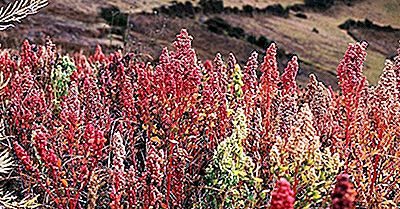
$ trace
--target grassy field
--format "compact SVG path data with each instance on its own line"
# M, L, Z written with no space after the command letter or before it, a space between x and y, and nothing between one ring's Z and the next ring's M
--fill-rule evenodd
M343 5L337 5L324 12L317 12L311 11L305 12L307 19L295 17L292 12L288 18L272 17L265 18L264 14L253 17L244 17L238 18L234 15L229 15L225 17L234 25L238 25L244 28L248 31L252 31L256 35L264 35L269 38L275 40L279 46L283 47L287 50L296 54L302 59L316 67L318 70L331 71L335 71L339 60L343 55L348 43L355 42L345 31L337 27L348 19L363 20L366 18L380 25L391 25L396 28L400 23L400 14L395 12L400 10L400 3L395 0L388 1L364 1L351 7ZM365 73L371 83L376 83L383 67L386 55L374 50L368 50L368 56L365 65ZM367 40L373 45L375 40ZM315 27L318 33L312 32ZM394 41L393 46L398 44Z

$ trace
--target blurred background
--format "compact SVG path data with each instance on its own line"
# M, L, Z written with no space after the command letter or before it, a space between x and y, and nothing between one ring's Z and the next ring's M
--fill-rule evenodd
M386 58L393 59L400 39L400 0L246 0L190 0L186 1L154 0L49 0L49 5L34 16L30 16L14 28L0 32L0 42L3 48L15 49L20 47L24 38L41 45L50 37L63 52L81 51L86 54L92 53L98 44L108 53L118 49L135 52L142 61L156 61L163 47L171 48L171 44L182 27L186 28L194 38L193 45L200 60L212 59L220 51L226 59L232 51L243 65L254 49L260 53L259 58L262 62L263 54L271 42L276 42L279 49L278 57L281 71L293 54L297 54L301 62L298 77L299 84L303 85L307 82L309 73L315 73L319 79L336 89L336 68L346 49L348 44L356 41L365 40L369 43L368 54L364 70L370 83L376 83L382 70ZM5 5L13 0L0 0L0 6Z

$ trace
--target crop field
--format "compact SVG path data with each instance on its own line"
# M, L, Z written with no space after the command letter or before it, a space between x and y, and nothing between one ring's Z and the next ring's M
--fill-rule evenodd
M173 50L164 49L156 66L137 61L133 53L123 54L116 52L106 56L99 47L94 54L86 57L78 53L71 57L58 55L50 40L43 47L26 41L18 53L13 54L3 51L0 56L1 88L1 130L2 154L0 158L0 172L4 177L15 176L11 183L3 185L0 204L17 208L24 206L56 208L324 208L397 208L400 202L400 153L399 149L400 125L400 58L393 62L387 60L380 80L376 86L369 85L362 70L366 55L367 42L350 44L337 68L340 92L331 91L312 74L306 88L298 88L295 79L298 69L298 59L294 55L280 76L276 61L277 45L271 44L264 55L252 54L244 67L238 65L233 54L225 59L218 53L213 61L199 62L191 45L192 37L183 29L173 43ZM263 63L258 63L257 56L263 56ZM262 72L257 78L256 71Z
M367 19L363 21L348 20L338 28L348 30L346 35L335 26L345 21L313 10L297 1L282 1L282 5L307 11L308 18L298 14L302 22L292 18L289 9L279 6L277 1L246 1L233 0L224 2L229 7L220 7L223 11L210 14L204 9L210 7L202 1L184 2L178 1L172 4L205 11L167 19L175 7L154 9L165 15L144 14L120 16L115 21L122 24L110 32L122 34L121 25L135 23L134 29L124 34L145 42L130 42L131 46L104 49L99 42L93 53L78 45L67 51L60 49L51 37L44 37L37 42L22 39L19 48L0 46L0 208L99 209L301 209L394 209L400 207L400 45L388 46L400 31L392 26L381 26ZM16 24L48 5L47 0L20 0L0 8L0 29L9 39ZM393 7L386 7L391 1L384 3L375 2L371 5L390 10L384 15L374 12L369 13L371 19L385 21L397 27ZM317 32L302 33L318 19L330 22ZM136 1L143 11L168 2L160 1ZM292 41L289 50L299 50L304 57L284 51L280 42ZM350 36L355 37L364 32L373 42L351 40ZM162 26L155 34L153 22L175 23L170 26ZM186 17L192 20L192 27L180 29ZM280 17L264 19L264 12L271 12ZM161 34L176 34L171 43ZM234 54L250 54L244 62ZM207 28L197 22L204 14ZM322 82L320 75L333 77L329 82ZM96 8L88 6L79 8L84 13ZM261 47L266 44L265 49L248 51L251 46ZM276 42L255 34L269 34ZM383 56L392 49L397 49L392 57ZM250 3L255 7L244 6L240 11L233 8ZM223 48L212 57L208 57L218 47ZM346 43L342 40L350 41L345 50L340 51ZM157 47L162 49L157 57L154 52ZM129 1L124 1L120 5L130 6ZM333 74L328 68L337 65ZM49 9L58 11L56 3ZM57 19L67 26L73 24ZM82 28L81 32L94 31ZM61 31L62 27L49 30ZM333 7L343 6L341 2ZM201 33L205 28L209 33ZM304 66L309 70L304 74ZM90 21L99 21L94 17Z

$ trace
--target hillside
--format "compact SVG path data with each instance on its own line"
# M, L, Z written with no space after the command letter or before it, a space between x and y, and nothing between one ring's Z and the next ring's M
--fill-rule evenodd
M216 52L221 52L225 58L230 51L234 52L240 62L244 63L253 50L259 51L261 61L263 51L271 41L275 41L280 49L281 70L293 53L298 55L301 61L298 79L300 84L307 82L309 73L315 73L321 80L335 88L336 76L335 72L337 64L347 48L347 44L356 40L367 40L369 44L365 73L371 83L375 83L379 77L385 58L393 57L400 34L400 2L396 0L377 1L373 0L343 1L336 1L328 8L320 9L304 5L302 1L253 0L249 1L233 0L226 0L221 11L203 11L196 0L183 4L160 0L140 0L132 4L130 0L98 0L94 1L84 0L53 0L48 7L35 16L30 17L15 28L0 33L0 41L3 48L18 48L24 39L43 44L46 37L50 37L63 51L80 50L91 52L99 44L108 52L120 48L135 51L143 60L150 61L157 58L163 47L168 47L181 28L186 28L195 38L193 44L201 60L212 59ZM11 1L2 0L0 4L5 4ZM241 8L248 4L254 6ZM186 8L182 14L181 8ZM152 12L154 8L158 12ZM278 6L279 1L282 5Z

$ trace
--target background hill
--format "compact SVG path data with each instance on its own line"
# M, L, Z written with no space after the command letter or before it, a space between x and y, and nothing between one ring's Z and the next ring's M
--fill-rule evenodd
M221 52L225 58L230 51L234 52L240 62L244 63L253 50L260 51L260 61L265 49L272 41L276 42L280 50L279 59L282 69L293 53L297 54L301 60L298 78L300 84L307 82L309 73L314 73L327 84L336 88L336 67L347 48L347 44L356 40L366 40L370 43L365 68L365 73L371 83L375 83L380 75L385 59L394 56L400 37L400 1L396 0L377 1L373 0L325 0L321 1L313 0L287 0L283 1L273 0L219 0L183 1L143 0L136 1L128 0L50 0L50 4L38 14L27 19L12 29L0 33L0 42L3 48L18 48L24 39L43 44L46 37L50 37L64 51L78 50L83 49L84 53L92 52L97 44L102 45L105 50L109 52L116 49L133 50L145 61L156 60L163 47L168 47L181 28L186 28L195 38L193 44L200 59L212 59L217 52ZM7 4L11 0L0 0L0 4Z

